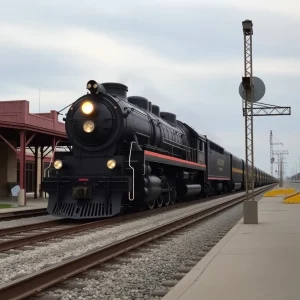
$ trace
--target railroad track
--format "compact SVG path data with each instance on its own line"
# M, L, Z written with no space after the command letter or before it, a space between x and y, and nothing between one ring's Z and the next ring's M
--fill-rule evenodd
M175 220L156 227L153 229L147 230L106 246L97 248L75 257L69 258L63 261L47 267L42 270L34 272L29 275L24 276L7 283L0 285L0 294L2 299L11 300L23 299L27 297L38 293L54 285L83 272L128 252L152 241L186 227L194 224L208 217L220 212L245 200L245 195L226 201L207 205L197 212L193 212L183 217L179 217ZM274 187L274 185L255 191L255 196Z
M80 220L77 221L65 219L53 220L44 222L25 225L0 229L0 241L0 252L1 252L21 247L28 246L32 244L62 237L98 228L109 225L113 225L136 219L143 218L156 214L160 214L169 211L177 209L181 207L187 207L195 204L194 200L190 202L184 202L175 204L175 205L163 207L156 210L149 210L108 219L104 219L99 221L93 221L87 222ZM217 202L223 202L222 198L224 195L209 198L205 201L202 202L204 206L213 205ZM82 222L86 222L83 225Z
M3 213L0 214L0 222L3 221L9 221L17 219L24 218L34 217L48 215L47 209L46 208L42 208L40 209L36 209L24 211L19 211Z
M46 208L42 208L40 209L36 209L25 211L19 211L3 213L0 213L0 222L5 221L18 220L16 219L25 218L36 217L40 216L49 215ZM157 212L158 210L163 211L178 208L182 206L194 203L194 200L190 200L189 202L180 202L170 206L158 208L154 208L156 209L149 211L152 212ZM207 198L200 199L204 202L214 200L227 195L220 195L214 196ZM233 195L242 192L240 191L235 191L230 194ZM42 223L38 223L42 225L43 227ZM196 201L199 200L198 198Z

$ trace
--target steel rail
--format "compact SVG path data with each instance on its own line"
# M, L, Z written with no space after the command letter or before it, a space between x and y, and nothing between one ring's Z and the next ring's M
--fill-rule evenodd
M75 225L71 224L71 226L66 228L55 229L48 232L38 233L28 236L20 237L7 241L0 242L0 251L4 251L28 245L38 242L45 241L51 239L73 234L83 231L98 228L107 225L111 225L130 220L141 218L155 213L155 211L145 211L134 214L116 217L112 219L106 219L98 221L94 221L83 224ZM4 229L0 230L0 236L17 233L24 232L30 230L46 228L50 226L59 225L64 225L59 222L55 221L50 221L47 223L40 223L27 225L23 226ZM211 203L212 197L211 200L206 202L201 202L210 207L216 203ZM218 198L213 201L227 201L220 198ZM166 211L166 210L158 210L156 214ZM168 206L170 211L173 206Z
M103 222L103 225L114 223L114 221L107 222L107 220L115 220L115 222L121 222L119 221L129 220L136 217L143 217L147 215L151 215L155 213L162 213L166 211L173 210L182 207L184 207L195 204L195 201L190 201L188 202L183 202L175 203L174 205L166 206L159 208L144 211L133 214L127 215L118 216L113 218L105 219L100 220L99 222ZM60 219L56 220L30 224L19 226L10 227L2 229L0 229L0 236L19 233L26 232L30 230L40 229L56 225L60 225L59 221L60 222L64 221L65 223L69 219ZM199 199L204 203L219 199L229 195L219 195L208 198ZM231 194L232 196L236 193L246 193L241 191L238 191ZM265 187L261 187L260 190ZM69 221L73 221L70 218ZM0 220L1 222L1 217Z
M64 225L65 219L61 219L57 220L53 220L44 222L29 224L21 226L11 227L0 229L0 237L2 236L20 233L22 232L26 232L32 230L37 230L50 227L53 226Z
M104 219L97 221L92 222L103 222L103 225L114 224L112 223L123 221L128 219L129 220L133 218L139 217L143 217L146 215L150 215L167 211L194 204L196 202L193 201L189 202L180 202L173 205L161 207L162 208L157 208L152 210L148 210L132 214L118 216L113 218ZM30 224L18 226L11 227L0 229L0 236L2 236L30 231L31 230L41 229L52 226L59 225L63 220L64 222L71 221L84 221L84 219L80 220L66 219L59 219L55 220ZM216 196L208 199L207 202L220 198L220 196ZM1 217L0 220L1 222Z
M45 208L41 208L43 209L35 209L23 211L18 211L10 212L0 213L0 222L4 221L8 221L17 219L22 218L36 217L39 216L48 215L47 209Z
M246 196L244 195L213 206L177 219L166 224L157 227L153 229L147 230L106 246L93 249L88 251L84 254L79 255L55 264L44 269L30 274L6 283L0 285L0 294L2 299L11 300L19 300L32 295L38 293L47 288L105 262L156 239L202 220L207 217L215 214L245 200ZM274 186L269 186L265 189L255 191L255 196L263 192L272 188Z

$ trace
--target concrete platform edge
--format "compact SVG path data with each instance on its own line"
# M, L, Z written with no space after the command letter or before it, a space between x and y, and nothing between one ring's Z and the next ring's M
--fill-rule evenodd
M162 298L162 300L177 300L181 298L181 297L191 286L205 271L206 269L231 238L231 237L235 235L239 229L243 224L243 216L232 229L202 258L202 260L193 267L190 272L189 272L171 289L167 295Z

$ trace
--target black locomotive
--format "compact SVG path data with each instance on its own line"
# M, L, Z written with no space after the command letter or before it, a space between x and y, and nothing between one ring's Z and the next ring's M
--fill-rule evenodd
M49 194L48 212L53 215L74 218L101 218L113 216L128 208L140 209L144 207L151 209L165 205L169 205L192 196L207 196L217 193L227 193L244 188L245 165L243 160L236 157L203 135L199 134L187 124L176 119L176 115L169 112L160 112L160 108L144 98L136 96L127 97L128 87L118 83L106 83L100 84L92 80L87 83L88 93L80 98L71 105L65 119L66 132L72 147L71 152L55 152L55 159L49 177L43 179L42 189ZM255 167L255 186L273 183L277 180Z

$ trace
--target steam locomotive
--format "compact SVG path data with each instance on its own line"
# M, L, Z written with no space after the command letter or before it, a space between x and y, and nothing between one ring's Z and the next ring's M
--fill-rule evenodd
M136 96L127 97L128 87L119 83L98 83L92 80L87 83L88 93L80 98L71 105L64 120L67 135L72 147L70 152L55 152L55 159L51 167L50 175L42 180L42 189L49 194L48 209L49 214L77 219L90 218L104 218L116 215L127 209L149 209L173 204L177 201L182 201L190 197L207 197L213 194L230 192L244 189L245 162L236 157L204 135L199 134L187 124L177 120L175 114L168 112L161 112L159 106L153 104L144 97ZM275 178L255 167L255 187L277 182Z

